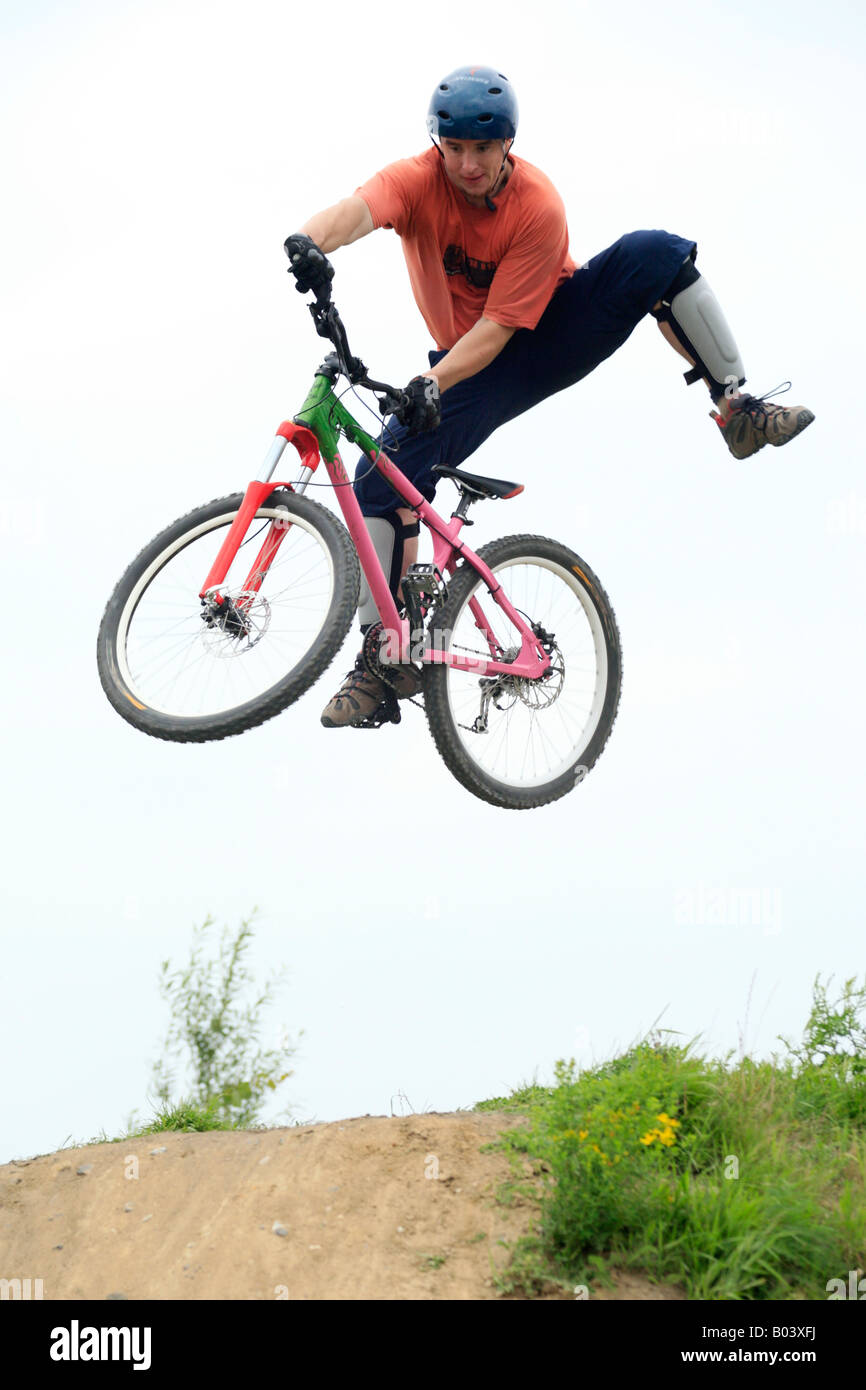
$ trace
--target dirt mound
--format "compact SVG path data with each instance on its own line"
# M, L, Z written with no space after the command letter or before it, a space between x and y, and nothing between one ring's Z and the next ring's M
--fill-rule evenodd
M519 1122L510 1114L460 1113L358 1118L339 1123L264 1131L165 1135L74 1149L0 1166L0 1279L40 1279L45 1300L100 1299L121 1295L131 1299L496 1299L493 1275L509 1263L506 1243L529 1231L537 1208L519 1195L509 1206L493 1200L497 1187L512 1175L504 1154L480 1152L502 1129ZM593 1297L666 1298L683 1296L630 1274ZM572 1296L550 1289L550 1299Z

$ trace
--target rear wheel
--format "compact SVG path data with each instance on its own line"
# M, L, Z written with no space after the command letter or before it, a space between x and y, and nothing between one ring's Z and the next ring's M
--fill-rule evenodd
M276 715L308 689L334 659L350 627L357 605L360 572L356 552L346 529L325 507L289 491L275 491L258 509L219 592L228 601L215 611L203 605L198 593L243 499L242 493L214 501L179 519L153 540L129 567L106 606L98 637L97 660L102 685L112 705L131 725L155 737L178 741L208 741L239 733ZM242 587L273 521L281 522L286 529L259 591L250 594Z
M439 664L425 666L424 703L432 735L449 770L472 793L491 804L512 809L530 809L554 801L572 790L594 765L606 743L617 714L621 682L621 651L615 615L597 578L576 553L556 541L536 536L513 536L494 541L479 551L513 606L541 633L552 661L547 674L536 680L500 676L483 677ZM444 651L490 659L491 653L469 604L477 599L496 640L498 661L514 659L521 648L522 636L491 596L485 582L465 563L449 582L446 600L431 618L431 646Z

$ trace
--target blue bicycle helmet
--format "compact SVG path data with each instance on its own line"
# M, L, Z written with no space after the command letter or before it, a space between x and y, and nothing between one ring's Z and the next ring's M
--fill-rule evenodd
M518 120L518 108L515 94L507 78L493 69L482 66L458 68L442 80L432 94L427 117L427 128L431 138L450 138L460 140L501 140L515 138Z

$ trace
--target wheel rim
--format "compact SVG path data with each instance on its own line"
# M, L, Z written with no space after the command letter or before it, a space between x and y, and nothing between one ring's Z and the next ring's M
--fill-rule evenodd
M236 513L228 512L203 522L167 545L138 578L123 608L117 629L116 652L120 673L130 693L151 711L177 718L208 719L259 699L287 677L308 652L321 631L331 607L335 585L334 563L323 537L308 521L294 514L260 592L249 609L249 633L238 637L204 624L199 591L220 546L212 533L230 526ZM270 520L286 516L286 510L270 507L259 509L219 591L238 600Z
M579 771L582 758L598 728L603 712L608 681L608 656L603 626L596 606L575 573L551 560L518 558L492 567L512 606L554 636L551 673L545 682L504 680L491 689L486 704L487 732L473 732L473 724L485 714L484 687L476 674L447 669L447 689L450 712L464 752L484 775L515 789L533 789ZM518 653L522 637L480 580L460 607L447 650L457 654L491 655L468 606L471 599L476 597L503 653Z

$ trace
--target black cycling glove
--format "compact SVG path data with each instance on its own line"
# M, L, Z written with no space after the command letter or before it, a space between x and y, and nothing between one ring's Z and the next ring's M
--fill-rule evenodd
M440 397L438 383L434 378L426 376L417 376L410 381L405 392L408 400L394 412L397 420L408 429L408 436L412 437L436 428L441 422Z
M328 287L334 275L334 267L317 245L306 234L298 233L288 237L283 245L290 262L290 272L295 276L297 289L301 294L313 290L317 295Z

